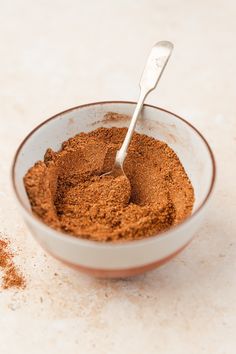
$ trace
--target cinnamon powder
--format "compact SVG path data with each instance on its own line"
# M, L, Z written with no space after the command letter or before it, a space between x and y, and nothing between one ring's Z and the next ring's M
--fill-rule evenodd
M15 265L13 261L13 255L10 251L9 248L9 244L7 241L3 240L0 239L0 269L2 270L3 274L2 281L2 285L3 289L7 289L15 287L16 288L24 288L25 286L25 281L23 277L16 266Z
M190 181L180 161L175 153L167 144L146 135L135 133L131 142L125 162L124 169L128 179L124 177L101 176L102 174L111 170L114 162L116 150L120 148L126 133L127 128L100 128L88 133L81 133L63 143L59 153L48 148L43 161L37 162L26 174L24 178L25 187L34 213L46 223L54 228L76 236L97 241L123 241L139 239L154 235L179 223L191 213L194 201L194 192Z

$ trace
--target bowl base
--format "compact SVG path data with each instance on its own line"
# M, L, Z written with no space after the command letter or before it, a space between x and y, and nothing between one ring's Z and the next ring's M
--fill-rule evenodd
M46 251L53 257L62 263L71 268L75 270L93 277L98 278L114 279L125 278L136 276L152 270L161 266L168 262L173 258L177 256L178 254L184 250L191 241L190 241L182 247L173 253L166 257L162 259L143 266L136 267L124 269L114 269L116 270L108 269L100 269L92 268L76 264L66 261L55 255L50 252Z

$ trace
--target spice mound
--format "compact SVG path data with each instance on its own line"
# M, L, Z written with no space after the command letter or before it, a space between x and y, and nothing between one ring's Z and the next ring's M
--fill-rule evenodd
M100 128L88 133L81 133L63 143L60 151L55 152L51 149L46 150L44 161L37 162L25 175L24 182L33 212L47 224L54 228L78 237L98 241L106 241L119 242L140 239L155 235L179 223L191 213L194 201L194 192L190 181L180 161L175 153L167 144L146 135L135 133L132 139L124 165L125 176L114 177L110 175L101 176L112 169L116 152L120 147L126 134L127 128Z

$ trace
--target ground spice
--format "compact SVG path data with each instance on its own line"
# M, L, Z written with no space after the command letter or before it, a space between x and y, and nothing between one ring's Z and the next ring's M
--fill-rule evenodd
M25 286L25 280L15 265L13 261L13 254L10 252L9 247L9 242L5 240L0 240L0 267L3 272L2 285L3 289L16 288L24 288Z
M120 147L126 133L127 128L100 128L88 133L81 133L63 143L60 152L55 152L48 148L43 161L37 162L27 173L24 178L25 187L34 213L38 215L43 221L54 228L80 237L98 241L122 241L138 239L154 235L169 228L178 223L191 214L194 201L194 191L183 167L174 151L165 143L142 134L135 133L131 142L125 162L124 169L128 179L124 177L100 176L112 169L116 152Z

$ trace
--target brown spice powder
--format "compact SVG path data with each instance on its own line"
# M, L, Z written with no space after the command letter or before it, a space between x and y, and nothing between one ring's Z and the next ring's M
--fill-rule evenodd
M3 289L16 288L24 288L25 286L25 280L15 265L13 261L13 255L9 250L9 242L8 242L4 240L0 240L0 267L3 272L3 278L2 285Z
M194 201L194 191L183 167L174 151L165 143L148 136L141 134L135 133L131 142L125 162L124 169L128 179L124 177L100 176L112 169L116 151L120 148L127 130L126 128L100 128L89 133L81 133L63 143L60 152L55 152L48 148L44 160L37 162L27 173L24 178L25 187L34 213L38 215L43 221L54 228L80 237L98 241L124 241L144 238L161 232L180 222L191 213Z

